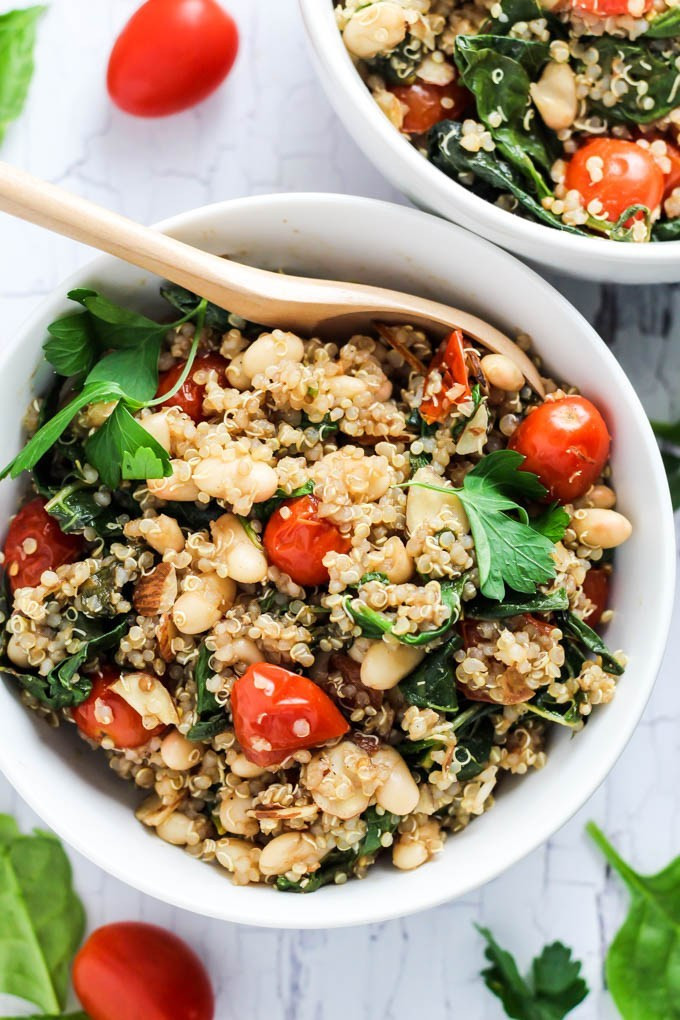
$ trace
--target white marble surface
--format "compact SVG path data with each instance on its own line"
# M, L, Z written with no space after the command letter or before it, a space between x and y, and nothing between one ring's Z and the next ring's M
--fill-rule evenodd
M348 1016L369 1020L414 1017L425 1005L429 1020L467 1016L473 1020L492 1020L503 1014L478 977L483 951L472 922L489 925L524 963L547 941L559 938L574 946L583 961L593 993L573 1015L583 1020L614 1015L602 982L603 951L623 916L624 898L583 835L584 821L594 817L634 863L645 869L662 865L680 850L680 815L676 793L680 782L680 703L677 680L680 637L675 633L654 694L636 734L608 780L586 807L545 846L479 892L447 906L397 922L336 932L268 932L211 921L166 906L133 891L73 854L77 885L85 901L91 927L116 919L143 919L170 926L196 946L208 961L218 996L217 1020L247 1016L255 1020L336 1020ZM313 77L295 0L229 0L242 31L241 58L226 87L196 110L158 122L136 121L111 108L103 86L106 61L115 33L136 5L136 0L54 0L40 28L36 75L25 115L8 133L1 157L148 223L192 206L253 193L312 190L351 192L393 200L398 197L362 157L332 112ZM623 360L648 408L660 416L680 412L680 343L672 353L669 341L680 329L676 288L607 288L554 278L556 283L596 325ZM61 279L90 256L83 248L4 217L0 225L0 304L6 336ZM0 811L14 812L26 827L38 821L0 777Z

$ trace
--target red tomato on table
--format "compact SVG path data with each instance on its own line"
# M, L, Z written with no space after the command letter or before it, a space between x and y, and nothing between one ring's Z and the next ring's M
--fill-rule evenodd
M94 677L92 691L86 700L71 710L72 716L79 730L92 740L99 742L105 737L109 737L119 749L135 748L147 743L150 739L167 729L162 725L150 729L144 728L142 716L117 693L108 688L120 678L120 669L105 667ZM102 721L96 717L103 707L105 715L110 713L111 717L109 721Z
M664 175L649 151L634 142L610 138L596 138L582 146L572 157L567 166L565 184L568 190L576 190L581 196L585 207L593 200L599 200L610 221L615 222L627 208L638 203L653 210L658 207L664 195ZM593 181L587 164L593 157L601 160L602 179Z
M584 618L590 627L595 627L600 621L603 613L607 607L609 599L610 579L610 574L605 568L591 568L587 571L583 586L584 592L595 608Z
M273 513L266 526L263 536L263 544L269 561L286 573L299 585L312 586L326 583L329 579L329 572L323 564L323 557L330 551L341 553L349 552L351 545L335 525L319 517L317 513L319 502L312 494L287 500Z
M179 407L196 422L205 421L207 417L203 412L203 403L206 389L205 384L198 384L194 378L198 371L206 372L214 369L218 374L218 378L222 383L226 378L225 373L229 362L217 354L208 354L196 358L185 381L175 395L163 402L162 407ZM186 362L182 361L167 370L160 375L156 397L160 397L171 389L178 381L184 369Z
M101 927L92 933L76 955L73 968L73 983L79 999L91 1020L214 1020L214 996L206 969L197 955L186 943L170 932L154 925L134 922L118 922Z
M430 364L423 390L423 397L419 409L421 415L428 424L443 421L453 406L468 398L471 393L465 357L463 333L455 329L441 345ZM462 385L463 389L459 396L453 401L446 394L456 384Z
M349 730L349 724L329 697L311 680L279 666L263 662L251 665L243 675L235 681L231 694L231 705L236 737L248 759L258 765L265 766L279 764L295 751L316 746L341 736Z
M597 408L586 398L574 395L543 403L527 415L510 438L508 447L524 455L522 469L535 473L548 491L549 498L565 504L583 496L600 475L609 457L611 441L606 424Z
M234 19L214 0L148 0L132 16L117 39L110 57L107 75L108 91L114 102L124 111L142 117L166 116L188 108L204 99L217 88L230 71L238 50L238 33Z
M38 497L23 506L10 523L4 549L5 559L5 569L12 592L22 587L34 587L39 584L42 573L47 570L53 570L62 565L75 561L83 548L82 536L64 534L55 519L45 509L45 500Z
M438 85L419 82L409 85L390 86L389 91L393 93L407 109L402 126L404 132L415 134L422 134L441 121L447 119L458 120L470 102L470 92L455 81L445 85Z

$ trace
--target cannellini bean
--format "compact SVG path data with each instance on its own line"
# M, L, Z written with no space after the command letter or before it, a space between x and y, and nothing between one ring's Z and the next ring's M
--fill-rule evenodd
M176 729L174 729L164 737L160 749L160 755L166 767L175 771L185 771L192 768L199 760L201 754L199 748Z
M257 375L264 374L270 369L285 361L300 363L304 355L304 346L302 340L294 334L277 330L272 332L263 334L250 345L243 353L241 364L241 369L244 376L251 380Z
M148 545L162 555L169 551L181 552L186 541L177 520L163 513L154 518L144 519L140 524L140 531Z
M469 533L469 522L461 501L454 491L444 493L419 486L412 486L408 490L406 513L407 530L412 535L419 526L434 519L442 510L447 509L451 512L458 527L459 533ZM446 486L445 480L429 467L421 467L415 473L412 480L442 487Z
M387 690L393 688L421 662L425 654L424 649L409 645L388 643L381 639L372 642L367 651L361 664L360 679L365 686L377 690Z
M195 634L202 633L211 628L220 618L223 611L232 605L236 594L236 585L232 578L221 578L216 574L207 574L193 579L193 584L179 596L172 609L172 618L179 631L186 634Z
M29 667L28 650L21 644L19 635L12 634L7 645L7 654L12 663L21 668L25 668Z
M481 368L489 384L505 391L514 392L518 391L524 386L525 380L524 375L514 361L504 355L498 354L488 354L481 359Z
M238 353L231 361L225 372L227 380L232 387L240 391L247 390L250 386L250 377L243 371L243 353Z
M276 471L269 465L261 461L256 461L248 456L243 455L230 461L225 461L218 457L207 457L196 466L193 473L193 483L200 491L218 499L229 501L244 494L251 495L253 502L260 502L270 498L276 490L278 483Z
M382 546L382 552L385 558L385 562L381 568L391 583L400 584L409 581L413 575L415 567L413 559L407 551L403 541L397 536L393 536Z
M265 769L248 760L244 754L239 753L231 763L229 767L234 774L245 779L256 778L265 773Z
M305 770L305 784L316 804L323 811L343 819L349 819L361 814L368 807L374 787L367 792L366 787L357 774L357 769L364 767L367 761L370 769L370 759L352 742L346 740L328 750L321 751L313 755Z
M232 661L245 663L249 665L263 661L263 655L256 643L252 639L245 637L241 637L234 640L231 644L231 650L234 657Z
M234 514L224 514L210 525L219 560L226 566L229 576L238 582L245 584L259 583L266 578L268 567L267 559L262 548L255 545L239 519Z
M220 822L225 831L231 834L249 837L257 835L259 831L259 826L257 820L248 816L248 812L253 808L253 797L240 797L233 793L224 797L221 801L219 809L219 816Z
M195 846L207 833L207 821L203 819L192 819L181 812L174 812L156 827L156 833L166 842L180 846L184 845Z
M343 38L347 49L355 56L362 59L372 59L380 53L389 52L402 42L406 35L407 21L404 9L399 3L380 0L356 11L344 29Z
M395 867L401 870L413 870L419 867L427 861L429 856L427 848L421 842L400 840L394 844L392 854L392 861Z
M184 501L193 501L197 499L200 490L190 476L190 466L183 460L171 460L171 466L174 473L168 477L152 479L147 479L147 487L150 493L159 498L167 500Z
M353 400L367 391L366 383L362 380L356 377L348 375L340 375L328 379L327 384L330 392L338 399L348 399Z
M391 813L402 816L407 815L414 811L420 796L419 786L415 781L406 763L399 753L393 747L381 747L372 757L372 763L384 767L387 773L387 779L376 789L376 800L378 805Z
M221 866L231 873L242 878L241 884L258 881L259 873L257 866L260 850L252 844L242 839L227 837L219 840L216 845L216 859Z
M142 716L146 728L152 729L159 725L178 725L179 719L174 702L169 692L158 678L148 673L133 672L122 673L117 681L110 685L110 690L117 694Z
M546 126L555 131L563 130L571 126L576 118L578 106L575 74L568 63L550 61L545 67L538 82L530 84L530 94Z
M263 848L259 861L259 868L263 875L270 876L279 875L291 871L294 865L305 865L309 871L320 861L324 851L319 850L313 837L307 833L299 832L287 832L274 838Z
M591 488L583 499L583 505L595 508L606 509L613 509L616 504L617 497L615 492L608 486L600 484L591 487Z
M171 451L171 432L167 416L167 412L161 411L149 415L138 420L139 424L143 427L145 431L155 439L168 453Z
M617 547L626 541L632 533L632 525L626 517L616 511L610 509L591 508L577 510L572 517L571 525L581 543L594 548L598 547L605 549Z

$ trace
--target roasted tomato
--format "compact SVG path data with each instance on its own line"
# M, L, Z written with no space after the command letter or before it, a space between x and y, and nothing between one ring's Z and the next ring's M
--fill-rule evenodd
M471 393L465 355L463 334L455 329L441 345L430 364L423 391L423 398L418 411L428 424L443 420L454 405L470 397ZM455 386L456 390L452 397L448 395Z
M124 111L142 117L164 116L191 107L205 98L224 80L233 65L238 49L238 33L233 18L214 0L148 0L132 16L116 41L108 65L107 84L110 97Z
M99 742L105 737L109 737L118 749L131 749L145 744L153 737L164 731L166 727L161 725L152 729L145 729L142 716L119 695L110 689L110 685L116 682L120 676L120 669L105 667L102 671L94 677L92 691L86 700L72 710L72 716L79 729L90 739Z
M565 184L568 190L576 190L581 196L586 208L592 200L598 200L610 221L615 222L627 208L638 203L653 211L660 205L665 189L664 175L649 150L631 141L608 138L596 138L582 146L571 158L566 169Z
M47 570L54 570L61 565L75 561L83 548L83 541L80 536L64 534L55 519L45 509L45 500L36 498L22 507L10 523L4 549L6 574L12 591L22 587L34 587L39 584L42 573Z
M118 922L101 927L92 933L76 955L73 967L73 983L79 999L91 1020L214 1020L214 997L210 981L204 965L193 950L173 933L159 927L139 922Z
M497 696L493 697L486 687L474 689L457 679L457 687L468 700L503 705L513 705L530 700L537 692L526 684L524 677L513 665L494 676L494 686ZM459 625L464 647L469 648L485 640L479 629L479 621L463 620ZM544 634L550 634L554 628L552 624L528 614L522 614L523 623Z
M631 15L635 17L640 17L649 12L654 5L654 0L643 0L642 4L629 0L574 0L566 6L571 6L573 10L601 17L620 16ZM563 10L563 4L558 8Z
M267 766L279 764L295 751L316 746L341 736L349 730L349 724L328 696L313 681L279 666L262 662L250 666L243 675L235 681L231 694L231 705L236 737L248 759L258 765Z
M535 473L546 488L550 498L565 504L583 496L600 475L609 457L611 441L605 421L595 406L583 396L569 396L551 401L546 401L528 414L510 438L508 447L524 455L523 469Z
M584 592L594 607L585 619L589 626L594 627L600 622L603 613L607 607L609 599L610 579L610 572L603 568L591 568L587 571L583 586Z
M329 572L322 562L328 552L346 553L350 548L350 542L341 533L336 526L318 516L319 501L312 495L306 495L285 501L271 516L264 531L263 543L269 561L286 573L299 585L312 586L326 583L329 579Z
M406 108L402 129L406 133L421 134L426 132L440 121L447 119L458 120L470 103L470 92L455 81L443 86L419 82L409 85L390 86L390 90Z
M196 422L206 420L207 416L203 411L203 403L206 388L204 383L197 383L194 378L197 372L217 371L219 382L224 382L228 362L218 354L207 354L196 359L185 381L176 394L164 402L161 406L168 407L178 406ZM171 389L176 384L182 373L186 362L180 362L160 375L156 398L160 397Z

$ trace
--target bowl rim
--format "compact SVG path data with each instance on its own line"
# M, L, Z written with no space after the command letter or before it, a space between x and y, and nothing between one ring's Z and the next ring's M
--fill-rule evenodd
M404 906L397 897L383 896L379 910L348 909L337 919L314 909L291 910L288 916L268 920L263 904L266 891L255 891L246 908L240 900L230 905L228 911L209 901L197 905L178 883L171 889L159 888L153 873L140 874L113 853L108 856L89 845L82 829L73 829L62 820L58 803L42 802L38 791L24 778L11 749L0 741L0 769L20 796L66 843L104 871L145 894L200 915L254 926L297 929L319 929L381 922L432 908L471 892L499 876L553 836L585 804L608 775L637 726L652 691L666 645L671 619L676 568L675 555L669 555L656 565L655 583L659 594L654 643L647 657L646 689L637 690L637 706L605 753L599 754L586 783L566 792L561 801L561 821L539 819L516 851L505 856L501 865L488 865L463 889L452 893L446 883L433 884L413 895ZM578 311L555 288L534 271L488 241L442 219L417 210L374 199L328 193L281 193L228 200L192 209L163 220L156 228L168 233L206 225L223 211L262 208L285 219L290 209L329 204L368 215L371 211L423 225L428 220L430 230L460 237L520 267L534 288L546 291L581 334L589 335L590 342L603 345L596 332ZM610 353L611 372L619 395L625 399L628 411L635 417L659 487L658 527L661 545L675 552L675 534L670 496L656 442L641 404L626 374ZM43 297L0 355L0 372L11 360L13 352L27 335L35 331L52 305L62 301L66 291L89 276L101 277L120 260L103 255L84 263Z
M414 195L431 209L439 210L448 204L458 206L466 216L465 227L472 222L479 224L479 234L497 244L509 244L514 234L522 243L524 252L533 244L537 246L536 257L542 261L552 258L557 269L560 265L560 257L567 255L573 259L605 261L610 265L671 266L680 258L680 240L640 244L626 244L599 237L580 237L516 215L483 199L450 178L419 153L394 127L380 109L354 67L334 20L329 21L326 5L332 9L333 0L299 0L307 35L337 90L329 95L346 124L351 119L338 109L337 94L344 94L351 103L354 110L408 173Z

